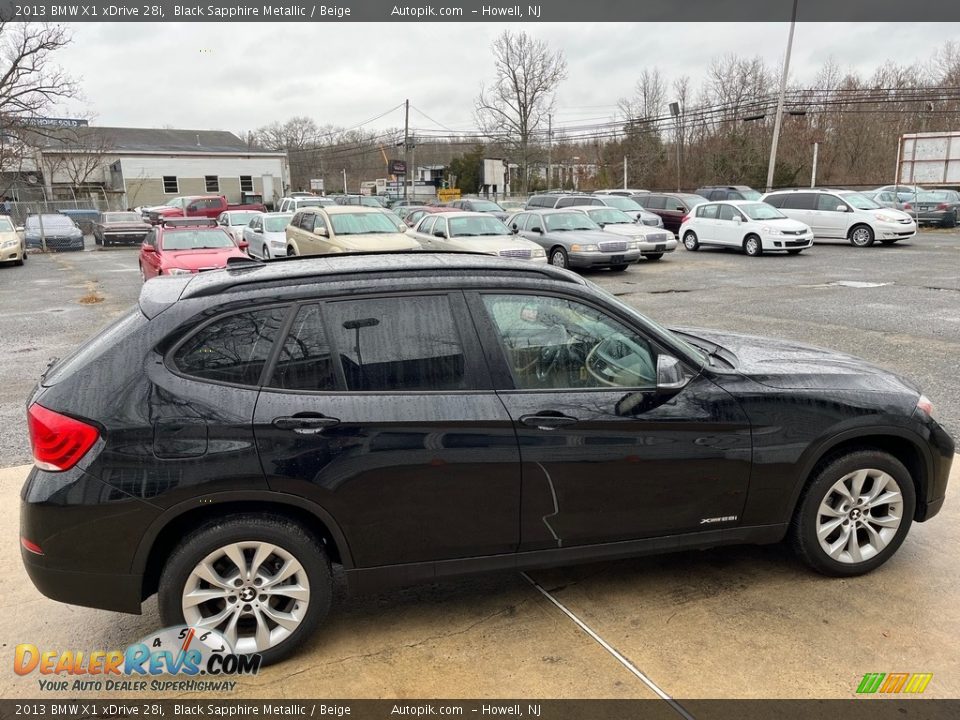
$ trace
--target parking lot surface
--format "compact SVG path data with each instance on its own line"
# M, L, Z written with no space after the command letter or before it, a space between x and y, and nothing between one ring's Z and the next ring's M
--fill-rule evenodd
M238 682L236 697L602 697L606 698L701 697L852 697L865 672L933 672L925 697L960 697L960 663L954 646L960 634L960 604L955 579L960 576L960 473L955 466L943 511L929 523L915 525L898 554L878 571L863 577L837 581L810 573L782 546L728 548L517 574L507 573L347 599L341 594L328 621L295 658ZM789 338L858 355L916 380L935 403L939 419L955 437L960 431L960 231L928 231L903 246L856 249L843 244L820 245L797 257L769 256L753 259L725 250L678 251L658 263L641 263L622 273L593 272L588 277L658 321L671 326L720 328ZM23 420L23 401L50 357L62 355L135 302L140 286L134 248L112 249L31 257L25 268L0 268L0 469L1 572L7 580L0 629L9 653L15 643L28 642L57 650L125 647L159 626L155 601L146 602L142 617L65 606L42 597L28 581L18 556L17 495L30 461ZM41 697L36 678L0 674L2 697Z

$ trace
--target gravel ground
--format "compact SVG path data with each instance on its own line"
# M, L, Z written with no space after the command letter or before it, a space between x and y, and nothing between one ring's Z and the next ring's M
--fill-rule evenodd
M658 263L642 262L624 273L592 272L588 277L663 324L727 329L793 339L858 355L918 381L936 406L939 419L956 436L960 431L960 319L960 231L925 231L909 243L860 250L845 244L821 244L799 256L769 255L753 259L729 250L703 249L693 254L681 248ZM88 236L86 252L30 256L24 267L0 267L0 452L0 468L31 462L23 417L25 399L51 357L61 357L135 303L140 289L136 248L97 249Z

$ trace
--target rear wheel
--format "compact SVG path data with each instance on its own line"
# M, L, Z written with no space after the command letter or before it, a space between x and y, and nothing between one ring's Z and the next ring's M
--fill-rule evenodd
M895 553L909 530L915 509L915 489L912 478L902 463L887 453L865 449L838 456L823 466L810 482L800 500L791 528L793 548L809 566L821 573L833 576L851 576L866 573L881 565Z
M870 247L874 242L874 234L873 229L866 225L857 225L850 229L849 240L851 244L857 247Z
M167 626L184 624L219 631L239 655L261 654L264 664L278 661L294 652L312 633L329 611L332 598L332 575L329 561L321 543L301 526L285 518L271 515L247 514L214 521L185 538L169 557L163 570L158 593L161 621Z
M751 257L757 257L763 254L762 242L759 237L755 235L749 235L744 239L743 247L745 254Z
M691 251L697 251L700 246L697 236L691 229L684 234L683 243L686 250Z

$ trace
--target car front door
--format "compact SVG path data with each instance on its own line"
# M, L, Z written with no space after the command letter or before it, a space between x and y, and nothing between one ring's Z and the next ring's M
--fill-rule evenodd
M743 509L749 479L751 455L750 423L734 398L694 368L687 368L689 383L669 396L656 391L657 356L668 353L639 322L584 300L558 295L492 291L467 294L500 395L514 422L520 444L522 466L521 551L621 541L735 525Z
M520 472L518 445L510 417L493 389L462 293L458 291L309 301L298 307L255 408L255 436L270 489L308 499L328 511L346 537L355 564L362 567L415 563L514 552L519 542Z
M739 246L740 242L741 226L742 219L738 221L741 217L738 211L731 205L724 203L719 205L718 218L716 222L716 241L724 245L735 245Z
M847 210L847 204L838 196L828 193L820 193L817 197L816 209L809 214L813 220L812 226L815 236L833 238L845 238L850 215Z

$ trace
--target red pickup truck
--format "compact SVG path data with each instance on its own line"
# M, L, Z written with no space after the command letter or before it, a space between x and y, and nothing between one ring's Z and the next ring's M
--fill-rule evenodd
M141 209L141 214L144 220L154 225L158 224L161 218L182 217L196 217L217 218L222 212L243 210L265 212L266 208L262 203L250 204L229 204L224 195L197 195L195 196L183 196L173 198L163 205Z

